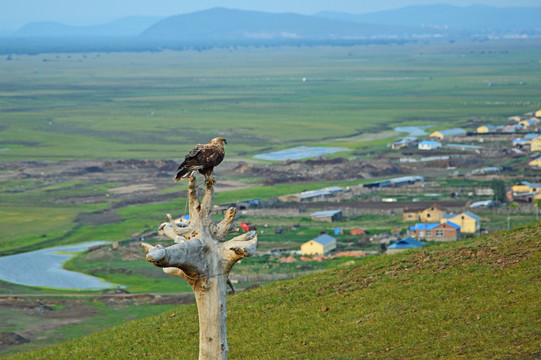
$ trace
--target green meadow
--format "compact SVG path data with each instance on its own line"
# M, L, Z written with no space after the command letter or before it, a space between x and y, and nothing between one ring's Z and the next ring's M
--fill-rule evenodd
M539 272L541 227L538 223L510 231L393 255L374 257L348 266L280 282L230 296L227 305L229 355L231 359L478 359L538 359L541 335L539 324ZM169 358L192 359L197 357L198 341L197 309L194 304L179 307L148 318L133 321L63 344L35 351L13 355L8 359L101 359L138 358L161 359Z
M0 58L0 145L3 149L0 161L45 159L56 160L68 159L155 158L177 159L195 143L204 142L216 135L224 135L229 141L229 156L251 156L264 149L276 149L305 144L340 144L356 149L369 145L371 141L347 141L347 137L360 134L375 134L402 125L424 124L445 127L475 123L488 123L532 110L539 105L539 73L541 50L538 41L514 41L470 42L339 47L218 49L200 52L114 53L16 55L10 60Z

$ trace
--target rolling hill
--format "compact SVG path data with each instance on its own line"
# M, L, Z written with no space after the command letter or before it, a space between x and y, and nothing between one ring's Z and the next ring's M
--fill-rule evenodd
M228 332L231 359L537 359L540 355L541 329L539 325L541 292L539 288L541 255L541 222L507 232L500 232L468 240L428 247L424 250L366 259L353 265L274 284L230 296L228 300ZM162 359L166 358L197 359L198 343L197 311L194 305L187 305L159 315L136 321L58 346L10 357L14 359L104 359L137 358Z
M134 16L121 18L107 23L89 26L80 26L70 25L54 22L34 22L27 24L12 34L15 37L123 37L136 36L153 24L163 19L163 17L141 16Z
M325 19L317 17L288 13L277 14L263 12L238 10L222 8L214 8L207 10L187 14L168 17L152 26L140 35L144 38L148 38L164 40L217 39L229 40L234 39L328 39L365 38L373 36L387 36L414 30L401 27L384 25L362 24L346 21Z
M329 12L323 12L316 14L316 16L332 20L362 23L374 23L384 25L419 27L421 26L452 30L465 30L476 31L480 30L527 29L539 29L539 19L541 15L541 7L515 7L499 8L491 6L476 5L464 7L442 4L426 5L410 6L398 9L354 15L345 13Z

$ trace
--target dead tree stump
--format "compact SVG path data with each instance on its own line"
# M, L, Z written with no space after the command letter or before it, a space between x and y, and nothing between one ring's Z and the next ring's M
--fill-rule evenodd
M200 202L198 197L195 177L191 176L189 180L189 208L190 220L181 224L175 223L168 213L169 221L160 225L159 232L174 240L176 244L167 247L142 244L147 253L146 260L161 268L166 273L178 276L186 280L194 290L199 316L200 335L199 360L206 360L227 359L228 351L226 327L226 290L230 271L236 262L255 253L257 244L257 234L253 231L243 234L225 242L226 235L239 230L234 223L235 209L230 207L225 213L224 219L216 225L212 219L211 211L213 206L214 196L214 189L211 183L206 183L205 194Z

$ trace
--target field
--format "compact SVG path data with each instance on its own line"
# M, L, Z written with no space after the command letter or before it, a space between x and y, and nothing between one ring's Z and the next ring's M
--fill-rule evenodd
M231 358L293 359L536 359L539 355L539 288L536 283L540 275L540 224L506 232L394 255L374 257L367 261L243 292L228 299L228 341ZM194 305L180 307L146 319L135 321L64 344L34 352L15 355L9 359L53 359L90 358L115 359L126 356L152 359L197 357L198 338L197 311Z
M118 241L145 237L149 242L168 243L155 232L167 212L177 216L186 213L186 183L174 184L171 180L177 165L194 144L206 142L217 135L228 139L226 160L217 170L216 204L253 199L269 200L281 195L330 186L354 186L398 173L387 144L403 135L393 130L396 126L429 125L428 131L461 126L470 130L487 123L505 122L507 118L541 108L539 90L541 83L541 41L442 42L332 47L214 49L206 51L15 55L0 59L0 257L56 245L97 240ZM189 291L187 283L167 277L144 260L142 250L127 244L117 253L100 252L78 255L66 265L70 268L125 285L129 292L161 295ZM258 224L261 254L275 248L295 249L324 230L362 226L374 233L407 226L399 216L364 215L349 216L337 224L314 223L305 216L245 216L240 220ZM336 259L326 263L282 264L266 255L244 260L234 270L239 276L252 274L293 276L348 263L351 259ZM348 148L317 163L292 162L274 163L252 159L253 155L298 146L338 146ZM451 179L446 167L409 167L410 174L423 175L432 183L459 189L490 186L488 179ZM97 302L88 300L87 325L76 336L88 334L100 327L100 316L112 318L107 326L145 315L136 309L132 317L113 316ZM520 179L534 179L524 168L526 156L504 159L496 155L483 160L488 165L515 166L514 174L505 178L506 186ZM48 296L61 290L24 287L0 281L0 295ZM502 212L486 215L487 229L505 229L510 216ZM33 321L31 317L18 320L12 311L7 326L0 330L20 332ZM511 219L512 227L535 221L535 215L518 211ZM425 196L397 192L398 200L432 200ZM378 251L377 244L353 243L355 249ZM343 250L352 245L346 234L338 237ZM354 167L368 164L379 169L371 173ZM359 198L371 202L380 195L366 194ZM267 284L265 279L238 286ZM276 227L284 227L283 235L273 234ZM65 338L50 335L50 344ZM153 300L146 300L136 306L150 306ZM345 157L347 163L331 162Z

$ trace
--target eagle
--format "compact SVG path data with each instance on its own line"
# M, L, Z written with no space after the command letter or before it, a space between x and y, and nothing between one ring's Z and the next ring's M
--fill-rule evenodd
M198 171L204 176L207 183L213 184L217 181L211 177L214 167L218 166L223 161L225 154L225 149L224 145L228 143L225 138L220 137L216 137L207 144L198 144L185 156L185 160L178 167L176 175L174 179L175 182L192 176L194 172Z

